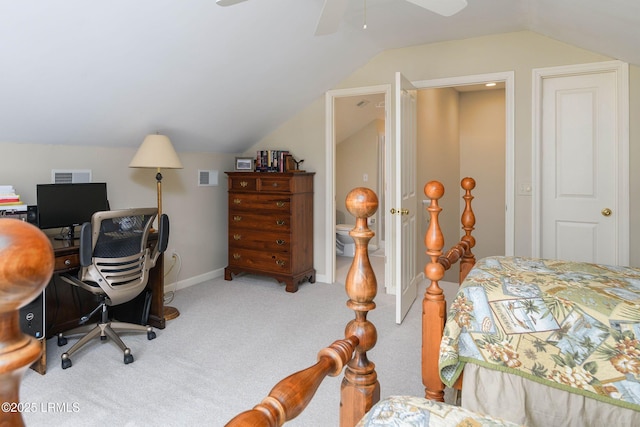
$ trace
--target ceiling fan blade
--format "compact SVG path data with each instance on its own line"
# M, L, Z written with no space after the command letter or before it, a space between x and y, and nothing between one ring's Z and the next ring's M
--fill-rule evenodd
M321 14L316 27L315 35L324 35L333 33L337 31L342 20L347 4L347 0L325 0Z
M229 6L242 2L247 0L216 0L216 3L220 6Z
M468 5L466 0L405 0L411 3L415 4L426 9L443 16L451 16L457 13Z

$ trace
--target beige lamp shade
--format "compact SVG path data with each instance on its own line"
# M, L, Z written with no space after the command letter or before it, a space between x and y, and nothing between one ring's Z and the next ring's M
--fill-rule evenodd
M170 139L166 135L152 134L147 135L129 165L129 167L136 168L147 168L182 169L183 167L181 162L171 143Z

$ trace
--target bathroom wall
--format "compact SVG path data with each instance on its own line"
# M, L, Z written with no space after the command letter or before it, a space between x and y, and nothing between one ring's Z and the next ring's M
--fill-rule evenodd
M372 189L376 194L380 194L378 186L378 142L381 131L384 135L384 122L380 120L374 120L343 141L338 142L336 148L336 210L340 212L339 217L343 217L346 224L355 224L355 219L346 209L345 204L346 196L355 187L366 187ZM375 223L370 227L375 231ZM363 180L366 174L367 180Z

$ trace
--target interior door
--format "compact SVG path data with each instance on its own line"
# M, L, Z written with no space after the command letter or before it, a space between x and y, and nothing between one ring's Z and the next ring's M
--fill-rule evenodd
M545 78L542 82L541 164L540 183L541 187L540 246L542 257L608 264L625 264L628 256L620 243L620 231L627 218L624 200L624 177L620 175L619 167L624 138L619 129L619 118L620 114L617 76L615 72L596 72L576 75L562 75Z
M416 121L417 99L416 89L399 71L396 75L394 88L395 94L395 134L393 159L394 165L391 176L392 199L390 221L393 230L390 249L392 275L395 286L396 298L396 323L400 324L415 300L417 295L418 272L416 266L416 254L417 218L416 169L416 150L417 128Z

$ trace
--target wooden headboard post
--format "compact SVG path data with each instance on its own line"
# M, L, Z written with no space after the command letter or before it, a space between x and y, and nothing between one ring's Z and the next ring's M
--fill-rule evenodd
M356 225L349 235L355 240L355 255L346 278L345 287L349 299L346 305L355 312L355 319L349 322L345 329L345 337L357 336L359 343L356 347L354 357L347 365L341 387L340 422L341 427L353 427L380 398L380 386L374 364L367 358L367 352L375 346L377 339L377 332L375 327L367 318L367 313L375 308L374 299L377 293L377 281L368 256L368 244L375 233L367 227L367 219L376 213L378 206L378 200L376 194L368 188L359 187L352 190L346 197L346 208L356 219Z
M439 343L444 328L446 312L446 304L444 294L438 283L444 276L445 268L438 260L442 255L442 249L444 245L444 238L437 218L442 209L437 202L444 195L444 187L439 181L429 181L424 188L424 193L431 201L427 209L430 216L430 221L425 237L426 253L430 259L425 268L425 275L431 282L424 295L422 307L423 324L422 337L422 376L425 387L425 398L444 402L444 385L439 378L438 368L439 346L433 343Z
M468 177L461 180L461 187L466 191L463 197L465 205L461 218L462 228L466 234L443 255L444 239L439 222L438 217L442 209L437 202L444 194L444 187L439 181L428 182L424 188L424 193L431 201L427 209L430 215L430 222L425 238L426 253L431 258L425 267L425 275L430 282L423 299L422 375L425 388L425 397L432 400L444 401L444 385L440 379L438 365L440 346L446 319L446 303L443 291L439 286L439 282L444 276L444 272L460 260L459 283L464 280L476 261L472 249L475 245L475 238L471 235L475 225L475 217L471 205L472 197L471 192L476 184L474 179Z
M19 320L19 308L29 303L39 294L49 281L53 273L54 263L53 249L47 236L31 224L15 219L0 219L0 401L4 405L0 414L0 426L24 426L19 405L19 392L20 382L27 368L40 357L42 346L36 339L23 334L20 329Z
M462 242L467 242L469 247L465 252L460 263L460 270L459 283L462 283L471 269L475 265L476 261L475 255L472 252L472 248L475 246L476 242L475 238L471 234L474 229L475 223L475 215L471 206L471 201L475 198L471 195L471 191L475 188L476 183L474 179L468 177L461 180L461 186L465 191L463 198L465 202L465 206L461 218L462 228L466 234L461 239Z

